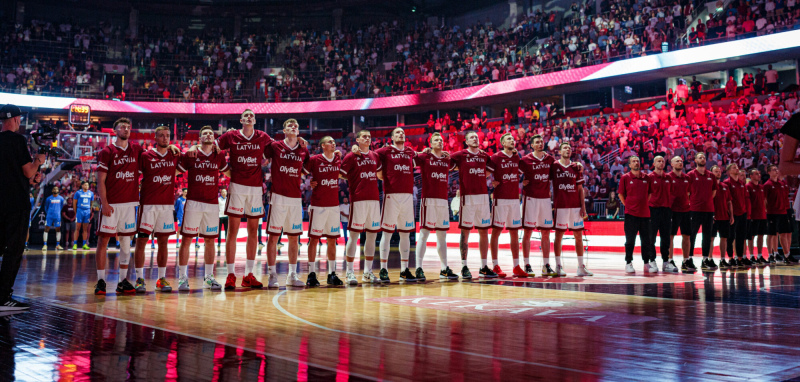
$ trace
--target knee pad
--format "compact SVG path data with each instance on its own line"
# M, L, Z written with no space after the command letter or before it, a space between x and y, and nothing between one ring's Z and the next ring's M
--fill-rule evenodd
M145 233L141 233L141 232L136 234L136 237L139 238L149 239L150 235L149 235Z

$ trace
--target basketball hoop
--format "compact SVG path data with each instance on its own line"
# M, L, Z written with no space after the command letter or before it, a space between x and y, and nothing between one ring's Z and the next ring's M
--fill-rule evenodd
M91 161L92 161L94 157L92 156L80 156L81 166L83 171L86 172L90 171L91 167Z

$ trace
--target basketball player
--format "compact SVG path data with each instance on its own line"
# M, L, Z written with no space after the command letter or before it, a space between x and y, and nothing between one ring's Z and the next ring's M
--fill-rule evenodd
M157 256L158 274L155 290L163 292L171 292L172 288L165 278L166 274L168 255L167 249L169 236L175 234L174 211L173 199L175 184L175 176L178 172L178 163L181 158L180 154L174 154L167 148L170 144L170 128L162 125L155 128L155 147L142 153L139 162L139 171L142 175L140 198L140 206L138 212L138 231L134 253L134 259L137 276L135 287L137 293L145 293L146 289L143 269L145 260L145 247L150 236L155 236L158 246Z
M457 280L458 276L450 269L447 263L447 251L446 234L450 225L450 213L448 201L448 195L450 159L443 150L444 145L442 136L438 132L431 135L430 141L431 151L418 153L414 164L420 168L422 188L420 207L420 236L417 240L415 253L417 266L416 275L424 275L422 265L427 246L427 240L431 231L436 232L437 250L439 256L441 268L439 276L440 280Z
M382 170L380 158L374 151L370 151L371 137L369 130L361 130L356 135L356 141L359 150L358 154L351 152L344 157L340 170L340 176L348 181L349 193L352 201L350 209L348 230L351 238L346 245L346 273L353 273L353 264L357 247L357 241L361 232L365 232L364 254L365 260L362 281L369 283L380 283L385 281L376 278L372 271L375 249L375 239L380 229L381 218L380 214L378 182L378 172ZM354 280L347 276L348 284L355 285ZM388 283L388 274L386 280Z
M300 187L303 166L310 156L309 150L298 141L299 125L295 119L288 119L283 123L284 140L271 142L266 146L265 157L272 160L271 171L272 184L270 205L268 214L267 231L269 237L267 245L268 265L268 288L278 287L278 283L276 267L277 245L282 232L288 237L288 244L289 270L286 281L286 286L301 287L305 285L297 274L297 261L299 250L298 244L299 236L303 232L302 197ZM311 269L309 276L310 286L318 286L315 269Z
M498 263L499 237L504 228L508 229L510 237L510 246L512 257L514 261L513 275L517 277L528 277L528 274L519 268L519 245L518 230L522 224L519 197L520 159L515 149L516 142L512 134L506 133L499 139L503 149L491 156L486 169L491 172L494 178L493 185L494 189L493 196L492 231L490 244L493 267L493 271L498 277L505 278L506 274L501 270Z
M701 227L703 232L702 245L702 253L703 259L701 265L701 269L705 271L712 271L718 268L714 262L712 256L712 235L706 235L705 232L712 232L714 219L714 206L713 199L718 188L717 181L714 176L706 168L706 157L704 153L698 151L694 158L696 167L686 175L689 182L688 188L691 220L691 234L690 241L689 262L692 258L697 234ZM689 267L683 265L682 269L688 271Z
M519 165L524 177L523 188L522 224L524 229L522 243L524 269L520 273L516 269L518 258L515 262L514 274L521 278L523 271L529 278L535 275L530 264L529 255L530 255L531 237L533 230L539 230L541 234L541 247L543 259L542 276L557 276L556 272L552 269L549 263L550 247L550 231L553 226L553 220L551 196L550 169L556 159L544 152L544 142L542 136L537 134L531 138L530 143L533 151L522 158Z
M556 273L561 277L566 276L561 261L563 235L568 230L572 231L575 241L578 263L577 276L593 276L593 273L589 272L584 263L584 250L582 236L584 225L583 221L587 217L584 200L584 190L583 185L585 181L583 175L583 167L579 163L571 161L572 149L568 142L563 142L559 147L560 158L551 168L550 178L552 179L555 198L554 202L555 212L555 228L556 232L554 245L556 261Z
M636 236L639 235L641 243L640 251L644 266L643 273L659 273L655 258L654 248L650 242L651 238L650 231L650 211L648 203L652 193L652 184L647 176L642 173L639 156L631 156L627 159L630 171L622 176L619 185L619 199L625 207L624 228L626 239L625 247L626 253L626 273L631 274L636 273L632 263Z
M791 240L793 229L788 213L789 205L789 187L785 180L781 179L780 173L776 165L769 165L767 169L770 179L764 183L764 192L766 199L766 207L768 226L768 249L771 245L772 253L777 253L777 247L779 243L783 251L783 264L779 263L781 265L790 265L797 264L798 260L794 256L790 254Z
M652 189L652 193L648 203L650 209L651 219L650 231L653 256L655 253L655 243L656 237L660 237L659 249L662 257L662 272L678 272L678 268L674 263L670 249L672 212L671 207L672 184L670 181L669 174L664 171L666 160L661 156L655 156L653 164L655 169L648 175Z
M697 270L690 256L690 243L691 223L689 211L689 200L687 190L690 182L684 173L683 160L680 156L674 156L671 161L672 172L668 176L671 186L671 209L672 213L670 247L669 257L673 260L674 250L674 239L680 229L682 239L681 244L684 260L681 267L692 273ZM673 272L678 272L677 266Z
M735 225L735 218L733 206L731 200L730 182L720 182L722 171L719 166L715 165L712 168L712 173L718 181L718 189L714 199L715 219L712 234L712 239L718 235L720 238L720 242L719 246L720 250L721 258L719 265L719 269L730 269L730 264L725 261L725 255L729 247L729 240L731 228Z
M237 238L242 218L247 217L246 265L241 287L260 288L264 285L253 276L252 271L254 266L257 246L257 237L260 220L264 215L264 208L262 200L263 192L262 188L263 180L261 165L264 159L264 152L268 144L273 141L266 132L253 129L257 118L252 110L246 109L241 115L240 122L243 128L239 130L229 130L217 139L217 146L222 150L228 150L231 170L231 179L226 213L229 217L229 224L226 242L226 258L228 274L225 284L225 290L234 290L236 285L235 264Z
M65 249L60 245L61 235L61 212L66 202L65 198L59 195L59 187L55 185L52 189L52 195L47 197L43 205L43 208L46 213L46 224L43 236L43 250L47 249L49 230L55 228L56 232L56 250L60 250Z
M750 170L750 181L746 186L749 202L749 220L747 225L748 245L751 255L755 255L754 248L754 244L758 246L758 253L762 253L764 236L768 233L767 225L766 202L765 198L764 187L761 183L761 172L757 169ZM769 263L773 264L786 261L784 256L767 248L770 255ZM738 257L736 267L749 267L753 264L745 257Z
M479 248L482 265L480 272L480 278L494 278L498 276L487 266L488 246L488 228L491 224L491 217L486 179L486 166L490 156L479 149L478 134L470 130L465 137L466 148L451 155L451 170L459 170L459 182L460 200L459 223L461 234L459 246L461 254L462 264L461 276L463 280L471 279L472 275L467 266L468 243L470 232L474 227L478 230L479 238Z
M339 173L341 165L341 158L335 154L336 143L332 137L326 136L319 141L324 153L312 156L306 163L303 169L304 173L312 177L311 187L313 187L309 209L309 235L308 254L309 276L305 285L310 286L320 285L316 279L316 275L312 276L316 271L316 254L321 238L325 238L327 245L327 264L328 268L327 285L340 286L344 284L336 274L336 247L337 241L340 236L339 183ZM346 280L350 283L357 284L355 273L347 273Z
M143 150L141 146L128 141L131 128L131 121L127 118L120 118L114 122L113 127L116 136L116 140L99 152L97 170L97 192L102 204L98 233L98 242L96 254L96 259L98 282L95 287L95 295L106 295L105 273L107 258L107 250L110 237L115 236L119 237L120 247L119 257L120 275L121 280L118 284L116 289L117 293L135 293L135 288L125 277L130 259L130 237L134 235L136 230L136 222L135 209L139 203L138 186L139 158Z
M205 289L220 290L221 286L214 277L214 241L219 237L219 208L217 194L219 187L219 173L231 177L230 169L225 158L225 153L215 150L214 143L214 132L212 126L204 126L200 131L200 146L195 157L184 156L178 164L178 170L187 173L188 187L187 200L181 228L181 234L185 239L181 241L179 253L179 272L178 291L189 291L188 272L189 249L193 237L202 236L204 243L204 255L205 273L203 286ZM159 242L159 251L161 246Z
M77 250L77 242L79 233L82 233L82 249L89 250L90 248L88 244L89 236L89 226L91 225L92 213L91 205L94 198L94 193L89 190L89 184L87 181L83 181L81 185L81 190L78 190L73 196L73 202L76 212L76 220L77 226L74 235L74 241L73 250Z
M727 253L730 260L734 260L734 249L738 258L745 256L745 247L747 236L747 213L749 209L749 200L747 197L747 192L746 185L744 181L744 175L740 172L738 166L734 163L730 163L726 169L729 176L724 182L730 195L730 200L733 207L733 222L730 231L726 252L721 251L724 260L724 254ZM728 267L735 265L728 263Z
M424 271L418 275L413 274L408 268L410 249L410 233L416 230L414 211L413 195L414 178L413 174L416 152L411 148L405 145L406 140L404 131L400 126L393 130L391 137L392 143L375 151L381 162L381 177L383 181L384 197L381 215L381 229L383 233L380 243L380 260L381 268L378 276L382 282L389 282L388 269L388 258L390 250L390 243L393 233L397 230L399 237L399 248L401 259L401 268L400 279L407 282L415 282L420 275L420 281L425 281Z

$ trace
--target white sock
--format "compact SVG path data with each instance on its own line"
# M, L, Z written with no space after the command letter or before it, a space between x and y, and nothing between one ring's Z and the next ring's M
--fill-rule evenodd
M524 266L525 265L530 265L529 257L523 257Z
M416 244L415 257L417 267L421 267L424 257L427 246L427 241L430 231L424 228L420 230L420 234L417 240Z
M209 263L211 264L205 264L205 271L206 275L212 275L213 277L215 264L213 263Z
M163 278L166 276L167 267L158 267L158 279Z
M390 246L391 233L384 232L380 241L379 249L380 251L380 261L381 269L388 269L388 261Z
M328 269L328 273L335 273L336 271L336 261L334 260L328 260L327 263Z
M233 264L227 264L227 269L229 274L235 274L235 263L231 263Z
M179 265L179 277L184 277L188 278L188 265Z
M135 268L135 273L134 278L144 278L144 269L143 267L141 268Z
M354 262L351 261L347 261L346 264L346 271L349 272L354 272Z
M364 244L364 251L365 257L373 258L375 251L375 241L377 234L376 232L366 232L365 235L366 242ZM373 269L372 268L372 264L370 259L369 270Z
M297 271L297 263L289 263L289 273L296 273Z
M267 268L267 272L268 274L277 275L276 266L269 266L268 264Z
M437 240L437 251L439 256L441 268L444 271L447 267L447 256L446 235L446 231L440 230L436 232Z
M462 266L465 267L467 266L467 261L464 259L462 259L461 262L462 262Z
M48 244L48 239L49 233L50 232L46 231L43 233L43 237L44 247L46 248Z
M244 274L247 275L253 272L253 269L255 260L248 260L250 259L246 260L246 266Z
M97 274L98 280L104 280L105 278L105 270L97 270Z
M493 266L499 266L499 264L498 259L492 259Z
M557 267L560 266L562 266L561 257L562 256L555 256L556 263Z
M309 262L309 272L316 272L316 262Z
M481 259L481 264L482 264L481 266L482 268L487 266L487 263L488 259L484 258Z
M513 260L513 264L515 268L519 266L519 258L514 258Z
M408 268L409 262L408 260L401 260L401 270L403 270L403 271Z
M61 237L61 233L62 232L58 231L56 233L56 241L57 239L56 245L60 245Z
M410 255L410 233L402 233L403 232L399 233L399 243L399 249L401 257L401 266L403 270L408 268L408 262ZM417 267L421 267L421 263L418 263ZM403 262L405 263L403 266Z
M372 271L372 270L374 259L368 259L370 260L365 259L364 264L364 272L367 273Z
M584 257L582 256L577 256L578 262L579 269L580 268L584 266Z

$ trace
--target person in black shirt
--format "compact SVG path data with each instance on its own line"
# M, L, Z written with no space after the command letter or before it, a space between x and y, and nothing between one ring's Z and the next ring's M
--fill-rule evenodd
M30 189L30 179L36 175L39 167L45 160L45 154L38 154L33 160L28 150L27 139L16 132L19 130L21 110L13 105L5 105L0 110L0 121L2 121L2 132L0 132L0 181L4 182L0 190L0 211L3 211L3 219L0 219L0 248L3 252L3 259L0 268L0 311L24 310L29 308L28 304L17 301L12 298L13 287L21 262L28 228L31 205L29 197Z
M696 102L700 99L702 90L702 83L698 81L697 82L696 76L692 76L692 81L690 85L691 89L691 97L694 102Z

